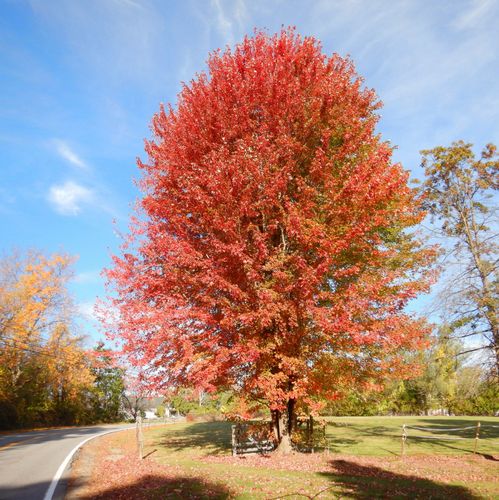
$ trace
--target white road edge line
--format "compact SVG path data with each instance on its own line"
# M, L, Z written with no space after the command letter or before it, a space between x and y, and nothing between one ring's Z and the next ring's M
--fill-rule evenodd
M52 500L52 498L58 483L71 459L78 449L80 448L89 441L95 438L111 433L126 430L133 427L127 427L125 428L115 429L97 434L86 439L77 445L67 456L58 469L44 497L44 500Z

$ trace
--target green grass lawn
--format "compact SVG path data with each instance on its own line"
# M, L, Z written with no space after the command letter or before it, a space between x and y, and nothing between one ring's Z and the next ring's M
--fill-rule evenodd
M401 427L403 423L427 427L454 427L472 425L479 420L484 425L499 425L498 418L436 417L336 417L328 419L327 433L331 453L299 454L287 458L252 456L232 458L231 453L231 425L225 422L199 423L182 423L147 429L146 434L145 459L161 465L165 471L173 471L179 479L164 479L163 486L156 486L141 498L236 498L241 499L302 498L443 498L464 499L499 498L497 478L499 474L499 428L484 428L479 445L480 455L472 455L473 439L458 441L424 441L408 438L408 456L400 458ZM124 438L123 433L111 437L117 447ZM462 431L463 438L469 436Z
M477 452L492 455L499 455L499 418L495 417L405 417L331 417L327 419L328 423L326 430L330 451L337 453L359 455L401 455L401 447L402 425L405 425L442 430L437 432L428 432L407 428L406 453L410 455L415 454L434 454L453 455L466 454L473 452L475 441L475 426L478 421L481 425ZM459 428L472 426L472 429L453 431L442 431L448 428ZM462 440L448 440L444 438L466 438Z

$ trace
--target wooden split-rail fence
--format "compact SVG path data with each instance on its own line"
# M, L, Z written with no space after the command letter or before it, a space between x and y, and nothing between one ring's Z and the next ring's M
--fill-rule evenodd
M477 422L475 425L454 427L441 427L437 428L418 426L414 426L406 424L402 425L401 448L401 453L404 457L406 453L407 442L408 438L415 439L447 441L468 440L474 439L473 453L476 454L478 451L478 446L480 438L480 432L483 427L492 428L499 428L499 425L486 424L482 427L481 422ZM450 433L468 431L472 432L474 429L474 436L463 436L449 435ZM412 429L419 432L436 433L442 433L437 435L419 434L411 434Z

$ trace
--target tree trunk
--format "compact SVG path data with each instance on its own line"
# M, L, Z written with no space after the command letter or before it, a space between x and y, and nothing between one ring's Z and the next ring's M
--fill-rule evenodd
M271 416L272 426L275 440L278 444L280 441L279 417L280 413L278 410L277 410L271 410Z
M278 445L275 451L278 454L288 454L292 452L292 446L291 437L296 425L295 405L296 401L292 399L287 402L286 410L282 412L278 411L272 411L272 417L274 432L278 441Z
M492 337L490 348L494 351L495 361L496 377L499 378L499 323L496 308L496 302L493 290L489 281L488 274L484 267L484 259L480 249L483 243L478 236L480 232L475 219L475 211L471 209L471 221L469 221L466 212L461 211L460 217L463 224L466 241L469 250L472 256L475 267L478 272L482 286L478 294L481 300L475 301L479 308L483 310L485 319L488 324Z

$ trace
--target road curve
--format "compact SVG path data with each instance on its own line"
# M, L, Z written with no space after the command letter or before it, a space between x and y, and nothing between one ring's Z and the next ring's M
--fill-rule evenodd
M111 431L129 427L125 425L103 425L101 426L77 427L24 432L0 435L0 500L43 500L59 468L70 452L81 443L91 437ZM53 495L54 500L64 498L66 483L64 474Z

